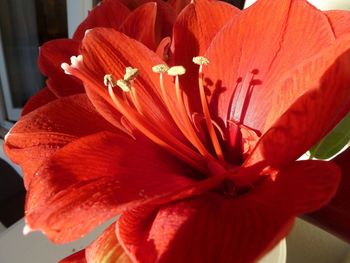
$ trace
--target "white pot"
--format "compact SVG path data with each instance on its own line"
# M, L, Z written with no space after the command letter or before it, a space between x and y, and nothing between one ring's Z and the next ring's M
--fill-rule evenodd
M261 259L257 262L260 263L285 263L286 261L286 256L287 252L286 245L286 241L284 238L278 245Z

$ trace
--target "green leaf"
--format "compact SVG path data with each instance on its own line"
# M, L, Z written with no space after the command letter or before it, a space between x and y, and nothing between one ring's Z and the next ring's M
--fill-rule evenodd
M339 122L337 126L329 133L318 143L310 149L310 158L314 157L318 159L328 159L332 157L337 153L345 146L349 143L350 139L350 113L348 113L341 122Z

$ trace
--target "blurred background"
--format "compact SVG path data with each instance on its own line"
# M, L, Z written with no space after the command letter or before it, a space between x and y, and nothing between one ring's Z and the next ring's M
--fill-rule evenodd
M50 39L71 37L78 24L85 18L89 10L100 1L94 0L0 0L0 147L0 263L32 262L53 262L85 246L93 238L94 234L81 241L64 246L53 246L39 233L34 233L24 237L21 232L24 224L22 219L24 207L25 190L19 167L11 164L2 151L3 138L19 117L22 108L29 98L45 86L45 78L40 74L37 64L39 46ZM287 239L287 263L294 263L350 263L350 248L349 244L330 234L302 220L298 220L291 234ZM309 0L312 4L323 10L334 9L345 9L350 10L350 0ZM255 0L227 0L241 7L251 5Z

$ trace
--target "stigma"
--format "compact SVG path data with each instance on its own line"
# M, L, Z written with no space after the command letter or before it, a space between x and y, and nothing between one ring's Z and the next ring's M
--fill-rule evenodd
M62 70L63 69L66 74L71 75L73 74L74 69L78 69L79 67L83 62L83 56L81 55L77 55L79 56L71 56L70 59L71 64L66 63L62 63L61 66Z

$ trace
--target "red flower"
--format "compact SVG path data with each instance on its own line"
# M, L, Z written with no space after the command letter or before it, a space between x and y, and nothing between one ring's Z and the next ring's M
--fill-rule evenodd
M14 127L6 139L5 150L14 161L21 164L25 172L28 191L26 207L26 223L33 229L42 231L54 242L67 242L78 238L103 222L121 213L116 225L112 225L103 235L85 250L64 261L131 260L137 262L253 262L274 246L287 234L296 215L317 209L329 201L336 191L339 181L340 170L330 161L294 161L328 132L350 110L350 30L336 19L340 14L349 17L348 13L322 13L303 0L276 1L264 0L241 12L221 2L198 0L181 11L175 23L169 63L185 65L187 72L181 67L173 67L165 73L167 67L159 56L144 45L113 29L99 28L89 31L83 38L79 56L72 58L72 65L62 64L65 71L83 81L86 92L57 99L25 115ZM205 55L194 59L199 66L192 63L192 56Z
M86 31L96 27L102 27L113 28L139 41L159 54L165 56L169 47L172 28L176 17L176 12L182 8L186 1L181 0L174 0L166 3L161 0L154 1L148 0L136 0L132 1L122 0L104 0L95 8L90 12L88 17L82 22L74 34L72 39L60 39L47 42L41 47L38 62L42 73L48 77L47 83L47 87L41 90L39 94L26 105L22 113L24 115L36 108L46 103L55 99L75 94L84 93L84 89L82 83L76 79L66 75L60 67L62 62L69 62L70 57L77 54L82 40Z

